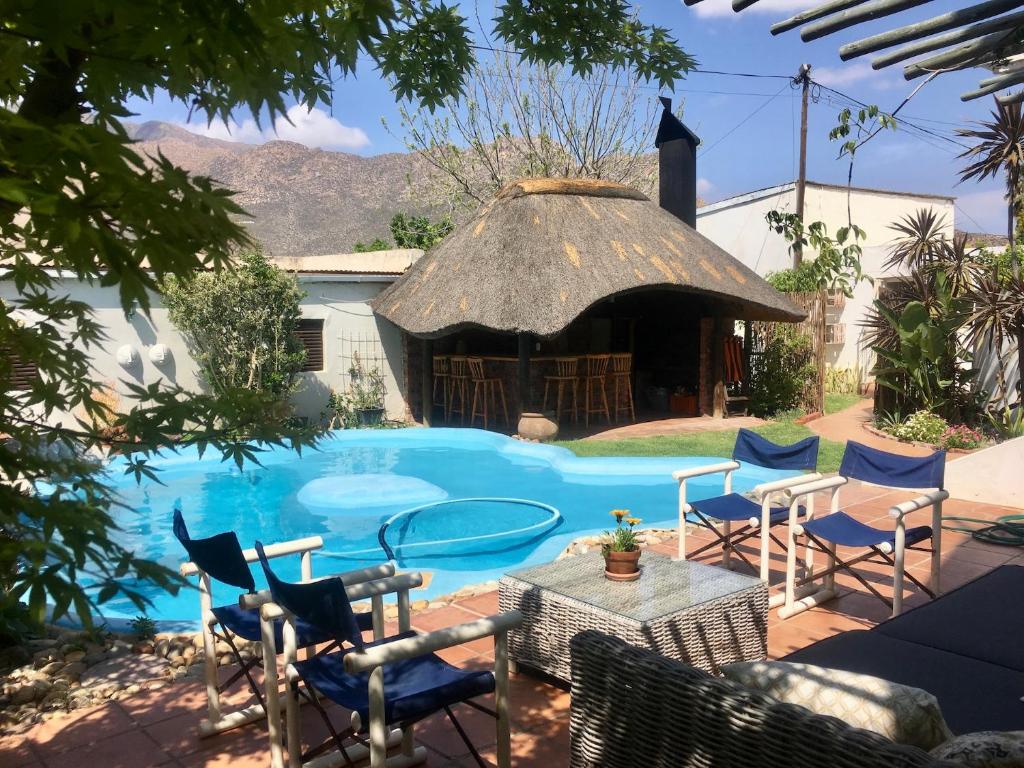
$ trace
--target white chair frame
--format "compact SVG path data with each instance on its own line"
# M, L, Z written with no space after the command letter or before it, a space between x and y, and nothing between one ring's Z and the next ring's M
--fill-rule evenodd
M225 712L222 704L219 686L215 628L219 622L212 613L213 603L210 576L193 562L189 561L180 565L179 572L183 577L198 576L204 656L204 679L207 696L207 716L200 721L198 731L202 739L263 719L266 715L265 708L258 703L242 708ZM264 549L268 558L277 558L296 554L300 556L301 577L305 580L312 580L312 553L323 546L322 537L314 536L269 545ZM394 565L388 564L346 573L346 584L388 577L394 575ZM247 564L259 561L255 549L244 549L242 553Z
M383 668L385 664L420 656L488 637L495 637L495 701L498 768L511 768L511 754L509 704L509 666L507 632L521 625L523 618L519 611L508 612L368 648L363 651L349 650L345 657L346 671L352 674L369 673L369 746L357 742L347 749L349 760L358 765L369 758L369 768L404 768L426 762L426 750L415 743L413 725L388 731L384 716L385 705ZM282 727L276 666L268 668L265 677L272 768L285 768L285 742L288 768L333 768L346 761L341 753L320 755L303 764L297 687L300 677L294 665L297 653L294 616L262 594L240 597L242 607L252 607L262 601L260 616L265 657L277 655L273 626L275 619L284 618L283 649L286 685L285 702L285 731ZM372 598L374 615L373 634L375 642L384 639L383 594L397 593L399 633L411 630L409 591L422 585L420 573L407 573L387 578L345 587L350 600ZM352 713L351 726L357 733L362 727L358 713Z
M785 619L822 604L836 597L835 578L837 567L836 546L829 542L827 546L827 566L820 576L821 584L815 587L813 569L798 580L795 558L798 539L805 534L796 512L801 498L813 499L815 493L828 491L830 495L830 514L840 511L839 489L849 481L845 476L835 476L810 482L787 489L785 494L790 503L788 527L788 547L785 600L778 612L780 618ZM877 548L883 555L891 555L894 567L893 584L892 617L898 616L902 611L905 573L906 529L905 517L909 514L930 506L932 510L932 527L929 589L937 596L941 594L940 585L942 518L942 502L949 498L948 490L931 490L911 500L891 507L888 514L896 521L894 547L884 543ZM868 557L870 553L841 566L847 568Z
M751 493L761 505L760 517L751 517L746 521L752 528L759 529L759 578L770 587L770 518L772 502L783 495L786 490L821 478L822 474L814 472L760 484L752 489ZM687 500L687 480L713 474L724 473L723 496L732 493L732 475L742 465L738 461L730 460L725 462L673 472L673 478L679 483L678 546L678 559L687 560L686 539L687 516L694 508ZM721 535L727 539L732 534L732 521L722 521ZM730 548L723 548L722 565L726 568L732 568ZM770 607L775 607L782 604L785 596L781 592L770 596ZM810 498L807 509L808 518L813 517L813 497ZM807 550L807 568L811 567L812 551Z

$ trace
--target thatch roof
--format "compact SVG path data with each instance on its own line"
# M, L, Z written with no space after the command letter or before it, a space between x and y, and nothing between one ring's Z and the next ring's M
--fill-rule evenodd
M547 338L560 332L592 305L614 295L655 288L699 294L727 303L729 316L746 319L798 321L806 314L739 261L634 189L601 180L525 179L507 186L470 221L452 232L374 300L373 311L421 338L442 336L464 327L480 327L503 332L527 332Z

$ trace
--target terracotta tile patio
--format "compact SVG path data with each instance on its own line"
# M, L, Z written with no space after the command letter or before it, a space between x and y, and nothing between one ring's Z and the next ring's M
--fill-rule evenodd
M205 708L201 683L189 681L50 720L23 734L0 734L0 765L4 768L150 768L165 766L196 768L268 766L265 730L256 725L201 741L194 729ZM570 697L566 690L526 674L512 677L513 749L516 766L559 766L568 763L568 724ZM840 577L841 596L830 604L782 622L772 615L769 620L769 654L773 659L835 633L870 626L886 617L888 610L851 579ZM1024 565L1024 551L979 543L961 534L946 532L943 538L943 589L951 589L1006 562ZM474 764L448 723L435 716L418 727L418 737L428 750L430 766L468 766ZM842 492L847 510L860 520L886 525L888 507L907 496L855 484ZM497 611L497 592L461 601L458 605L415 614L413 624L417 629L428 630ZM489 759L493 759L493 722L474 711L460 708L461 720ZM445 653L452 664L484 666L494 663L486 643ZM992 519L1015 510L966 502L949 501L945 513ZM324 731L313 711L306 711L307 735L317 739ZM881 566L867 573L887 591L890 577ZM917 556L909 567L923 577L928 569L926 557ZM674 555L677 543L669 540L652 549ZM772 553L776 579L781 575L781 552ZM908 590L908 606L921 603L925 596ZM694 548L703 535L690 536Z

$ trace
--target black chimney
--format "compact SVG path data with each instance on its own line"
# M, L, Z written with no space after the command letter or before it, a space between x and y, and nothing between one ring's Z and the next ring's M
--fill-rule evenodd
M655 144L659 151L659 205L692 227L696 228L696 202L697 198L696 151L701 140L681 122L671 111L671 98L659 97L664 108L657 134Z

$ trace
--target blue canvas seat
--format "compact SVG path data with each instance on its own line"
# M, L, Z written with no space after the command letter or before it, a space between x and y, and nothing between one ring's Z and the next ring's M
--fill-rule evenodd
M256 589L249 563L255 556L247 558L234 532L225 532L204 538L192 538L179 509L173 515L173 533L188 554L189 561L182 566L182 575L199 574L200 609L203 621L205 675L208 700L208 716L200 724L200 735L209 736L265 717L265 703L263 693L252 674L253 668L262 667L262 659L254 655L244 659L237 643L237 638L252 642L261 641L261 626L258 611L242 609L237 602L218 606L212 606L211 580L235 587L245 594L254 594ZM229 712L223 711L221 695L244 678L256 699L256 704ZM335 642L331 634L303 621L295 626L300 648ZM219 677L216 645L219 641L227 644L238 668L222 681ZM298 543L297 547L284 546L290 553L299 554L306 559L318 540L309 539ZM359 614L357 621L361 629L370 629L371 614ZM282 641L283 621L274 622L273 631L278 642Z
M749 497L741 494L731 493L726 495L694 502L690 505L703 516L717 520L735 522L747 521L752 518L759 518L762 512L761 505ZM770 506L769 520L772 525L788 520L789 511L788 506ZM806 510L802 505L798 511L798 515L804 517Z
M256 642L261 640L259 615L257 611L242 608L236 604L216 607L212 609L212 613L221 625L232 633L249 641ZM330 634L308 623L299 621L296 625L297 645L302 648L334 641ZM370 630L372 626L372 615L368 613L356 614L358 624L362 630ZM283 620L274 622L275 637L278 643L282 643Z
M785 618L836 597L835 576L840 570L849 573L869 592L890 606L894 616L901 612L905 579L933 597L938 594L941 557L941 504L949 495L942 487L944 481L945 451L937 451L926 457L909 457L886 452L849 440L845 450L838 477L810 482L787 490L793 507L816 492L831 491L830 515L792 521L790 547L795 547L797 538L804 538L809 550L823 553L828 559L824 570L810 570L801 577L797 575L791 557L787 562L787 581L785 602L778 615ZM896 521L895 529L865 524L840 509L839 489L851 479L885 487L927 490L925 494L890 508L890 514ZM859 573L855 566L863 562L882 563L893 567L893 596L891 600L882 594L875 585ZM904 567L905 552L908 548L931 552L930 584L926 585ZM927 507L932 509L931 525L906 527L905 516ZM859 549L861 553L853 556L839 555L836 547Z
M437 712L445 712L480 766L486 765L453 713L452 706L463 703L496 717L499 767L509 766L510 748L507 715L507 665L505 631L521 622L521 616L515 611L426 635L409 631L408 592L399 592L399 626L406 628L397 636L365 643L342 579L333 578L299 584L282 581L272 570L259 541L255 546L274 602L261 607L261 620L267 622L283 616L288 623L283 646L287 679L286 704L289 764L294 767L315 759L332 746L338 749L346 765L354 765L369 756L371 768L381 768L388 764L389 730L397 726L394 735L401 740L402 754L397 757L404 766L425 758L425 753L416 750L413 741L413 724ZM493 634L495 641L496 671L462 670L444 661L433 651ZM289 633L298 621L306 622L351 647L299 662ZM299 737L298 695L311 703L321 716L331 738L303 753ZM283 764L276 672L268 669L266 688L269 702L272 767L277 768ZM324 697L352 713L349 728L337 729L321 701ZM495 692L497 707L492 710L473 699ZM275 654L283 649L277 643L263 654Z
M840 546L855 547L868 547L886 545L895 548L895 531L885 530L872 527L858 521L841 510L815 520L803 523L803 531L823 540L828 541ZM908 546L930 538L932 531L931 526L921 526L907 529L905 542Z
M771 503L788 486L805 482L809 476L801 474L757 486L749 496L732 492L732 473L743 465L783 471L810 471L816 467L819 439L816 435L789 445L776 444L748 429L740 428L737 434L731 461L675 472L674 477L680 482L679 555L681 559L696 557L713 548L721 548L723 566L730 567L734 555L767 583L770 575L769 542L774 540L780 547L785 545L770 529L789 521L790 508ZM687 502L687 480L724 472L724 494L710 498ZM686 522L695 523L711 533L714 539L689 553L686 546ZM759 537L759 566L755 565L739 545L754 537ZM795 512L802 518L807 511L801 506Z
M455 668L433 654L385 665L383 682L385 702L384 717L388 723L413 722L464 700L493 693L495 686L494 675L488 671L466 671ZM337 654L294 663L295 667L302 679L324 696L342 706L359 714L365 732L369 724L368 674L353 675L345 672L343 658Z

